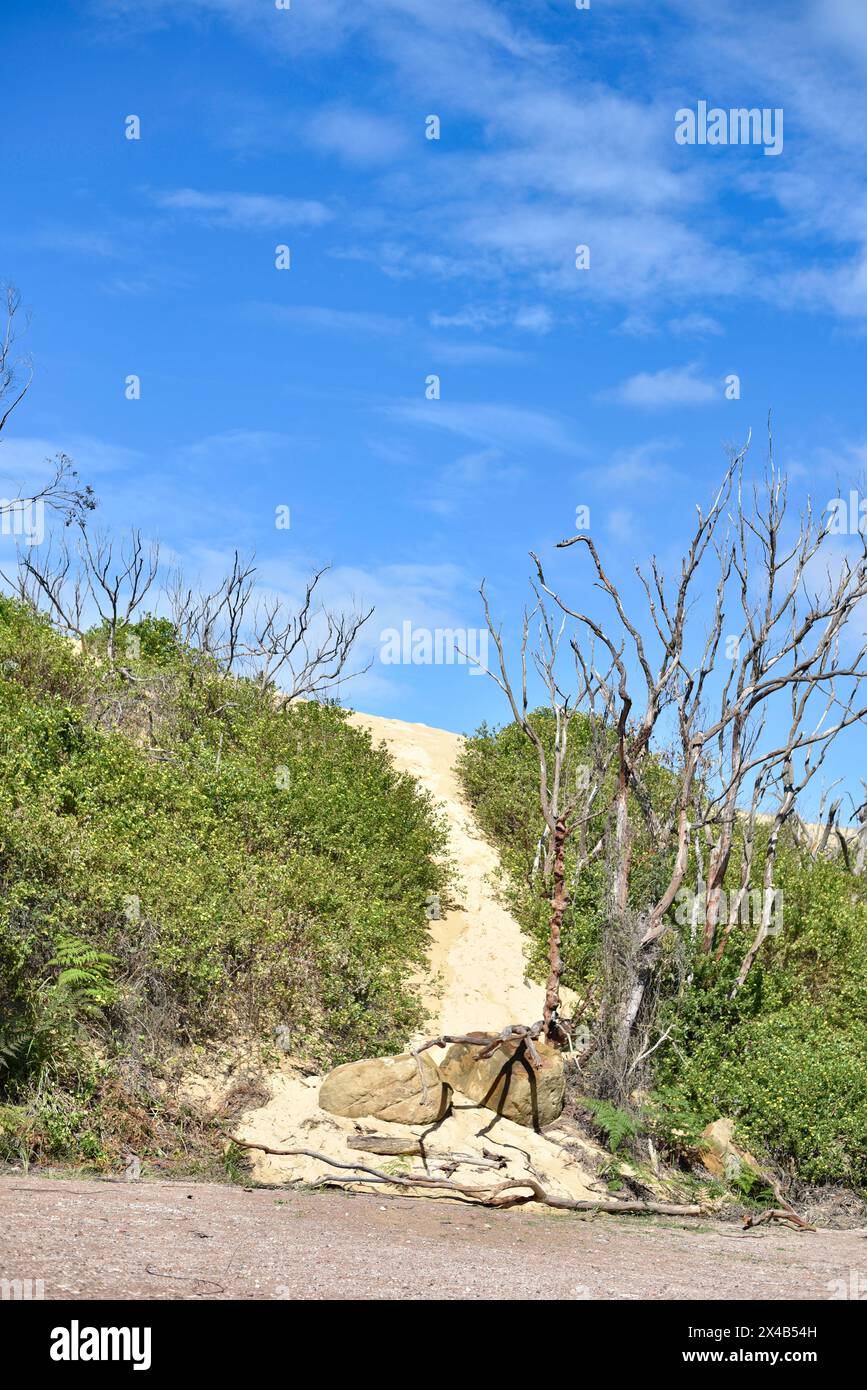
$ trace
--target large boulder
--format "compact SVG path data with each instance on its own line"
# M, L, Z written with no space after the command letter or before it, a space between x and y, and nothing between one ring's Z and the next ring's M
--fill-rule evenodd
M339 1066L326 1076L319 1093L319 1106L330 1113L350 1118L370 1117L392 1122L412 1125L436 1122L447 1113L449 1105L449 1087L444 1084L435 1062L424 1053L417 1059L409 1053L394 1056L362 1060ZM424 1077L424 1086L419 1071L419 1065Z
M440 1064L440 1074L445 1082L475 1103L521 1125L538 1130L555 1121L562 1112L565 1093L565 1071L561 1050L544 1042L535 1043L543 1064L537 1072L530 1062L524 1041L501 1042L486 1059L479 1055L485 1048L461 1043L451 1045Z

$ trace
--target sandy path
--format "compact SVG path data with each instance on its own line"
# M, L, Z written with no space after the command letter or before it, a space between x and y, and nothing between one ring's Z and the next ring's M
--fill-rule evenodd
M431 924L433 943L430 955L430 980L423 985L423 995L435 1021L434 1031L461 1033L475 1029L499 1031L512 1022L532 1023L542 1016L544 989L526 982L523 940L517 921L497 901L489 878L498 868L497 854L483 838L462 795L454 768L462 740L457 734L423 725L356 713L350 719L386 744L398 768L415 776L435 796L448 821L451 851L461 873L460 905ZM433 985L439 976L443 991L439 997Z
M171 1183L122 1183L11 1177L0 1179L0 1278L43 1280L46 1299L391 1299L395 1300L452 1299L828 1299L837 1279L847 1284L852 1270L864 1270L864 1231L797 1233L779 1229L744 1234L739 1227L600 1217L591 1221L531 1210L499 1212L445 1203L379 1196L242 1190L236 1187Z

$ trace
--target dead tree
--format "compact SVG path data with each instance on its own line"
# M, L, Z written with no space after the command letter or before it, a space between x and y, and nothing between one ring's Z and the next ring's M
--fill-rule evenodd
M67 525L81 519L97 505L92 488L79 484L77 471L69 457L62 453L47 461L51 469L47 482L34 489L19 488L14 497L0 499L0 519L36 507L46 507L61 517ZM13 413L26 397L33 380L33 369L29 361L16 353L17 330L21 311L20 293L12 285L0 285L0 298L5 319L0 336L0 437Z
M128 544L116 548L113 542L104 536L98 536L92 545L85 528L81 527L81 550L89 593L106 633L109 667L115 666L118 634L132 621L156 581L159 570L159 547L153 541L146 550L139 531L133 528Z
M172 577L168 592L173 621L183 644L214 658L226 674L245 675L255 680L262 692L278 685L284 701L316 698L333 691L370 668L370 664L350 672L347 667L359 634L374 609L344 612L316 605L316 590L328 567L321 568L306 581L303 597L295 607L274 595L256 595L255 586L256 567L253 559L243 561L236 551L230 572L214 591L203 593L187 588L178 574Z
M568 900L566 884L566 846L578 830L581 834L576 872L590 862L602 849L602 839L589 848L586 835L613 756L613 747L609 732L612 699L610 679L596 671L593 651L587 658L574 641L566 644L574 663L575 691L564 691L558 667L565 621L556 626L537 588L533 610L524 610L517 690L509 671L501 630L493 621L484 583L480 587L486 622L497 652L498 669L488 671L507 699L514 719L536 751L539 768L540 807L547 834L543 876L550 888L549 965L543 1016L543 1032L549 1041L561 1043L567 1040L560 1018L560 984L563 968L561 945L562 923ZM528 686L529 658L543 686L555 725L551 747L532 719ZM590 754L582 756L570 737L574 719L580 712L589 738ZM537 630L531 643L534 622Z
M867 548L863 535L857 559L842 558L835 573L823 567L830 522L813 517L809 503L791 540L788 522L786 482L770 458L762 484L746 491L743 471L748 444L732 458L708 511L699 508L691 539L673 585L653 557L648 574L635 567L647 604L641 617L632 613L586 532L561 542L558 549L580 548L588 558L595 587L612 606L613 624L571 604L550 585L536 556L538 586L574 626L570 644L580 657L579 671L594 670L589 648L607 651L611 672L599 685L614 734L616 776L605 816L607 899L603 946L615 938L626 944L617 957L624 978L608 982L603 1030L616 1084L625 1084L635 1056L646 1049L646 1000L658 966L661 943L675 925L670 912L695 860L690 853L702 841L703 896L697 945L702 954L717 954L724 887L746 799L757 815L764 791L777 776L782 793L764 849L763 882L771 884L779 833L794 813L797 797L821 765L829 745L842 731L867 716L867 706L859 702L859 683L867 672L867 645L853 640L855 613L867 594ZM660 863L669 864L664 888L650 901L634 902L635 855L639 827ZM651 795L649 774L663 748L668 748L669 793L662 805ZM701 630L694 616L694 603L713 559L715 594ZM766 893L757 935L737 975L739 989L768 933ZM780 703L788 698L790 717L784 733L775 739ZM586 683L580 679L572 703L587 703ZM523 728L524 712L510 696L512 715ZM746 892L750 864L740 883Z
M315 605L315 592L322 577L327 571L327 567L318 571L306 582L303 598L295 609L273 596L263 597L255 609L250 639L245 654L255 667L257 682L263 691L279 679L287 701L302 698L314 698L323 693L337 689L350 675L345 668L360 631L372 614L372 608L365 611L337 612Z
M180 647L211 659L223 676L252 678L263 694L273 688L285 702L322 697L369 668L369 664L349 671L350 658L360 632L374 610L335 610L316 603L316 589L327 569L320 569L307 581L300 604L295 607L272 595L256 594L256 565L235 552L230 571L213 591L198 591L186 585L177 571L169 575L163 590ZM78 543L72 548L64 538L38 552L19 551L17 574L1 576L19 597L47 613L58 628L82 641L95 619L102 623L110 669L117 665L119 636L135 619L160 578L159 546L146 544L136 529L120 544L104 536L91 537L83 523L78 524Z
M128 541L119 545L102 534L90 539L84 524L79 524L78 542L74 553L64 540L56 554L51 546L42 554L23 552L19 554L17 581L14 585L20 597L27 599L36 607L46 607L55 624L68 634L85 641L87 621L97 619L103 624L109 667L115 668L119 633L132 622L157 579L159 568L159 547L155 544L146 547L138 530L132 530Z
M852 863L853 871L858 877L864 873L867 862L867 797L855 810L853 818L857 826L855 834L855 851ZM862 781L862 786L867 793L867 782Z
M166 591L172 622L182 647L213 658L227 673L234 670L239 659L245 617L253 595L255 567L252 560L245 562L235 550L231 570L213 591L197 591L187 586L179 570L170 575Z
M85 579L64 537L58 545L55 537L50 537L48 546L41 548L38 557L31 551L20 551L17 557L17 569L10 574L0 571L4 581L14 594L37 611L46 612L54 625L69 636L83 640L85 629L85 609L87 590Z

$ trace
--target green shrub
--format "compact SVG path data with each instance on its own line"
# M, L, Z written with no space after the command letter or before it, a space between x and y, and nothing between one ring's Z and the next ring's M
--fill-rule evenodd
M730 1114L743 1141L760 1157L776 1160L807 1182L839 1181L867 1187L867 883L851 875L840 860L807 861L784 833L777 856L775 886L782 891L782 931L765 942L744 987L732 1001L730 993L756 924L733 925L720 960L702 954L682 926L667 934L658 974L659 1006L656 1036L669 1035L652 1057L653 1096L641 1120L671 1156L689 1160L705 1124ZM545 886L533 866L542 829L536 753L517 725L494 731L484 726L467 743L460 767L464 788L487 834L498 847L505 873L504 895L529 939L530 968L537 979L545 976L549 903ZM574 844L567 853L567 880L570 896L563 927L564 984L581 991L599 975L598 951L602 921L601 870L592 866L576 879ZM639 839L639 869L630 886L638 907L670 872L668 863L645 859ZM754 890L761 886L758 879L767 827L759 825L756 837ZM543 738L551 739L550 713L541 710L531 717ZM740 848L735 843L726 889L734 889L739 872ZM664 790L665 769L658 766L653 772Z
M428 796L335 707L305 702L281 709L273 691L225 678L213 661L182 651L165 621L148 618L128 631L140 637L129 675L111 671L99 655L100 631L91 634L82 655L24 605L3 597L0 604L0 1097L87 1073L83 1042L97 1040L104 1055L146 1057L182 1042L288 1025L295 1049L324 1064L395 1050L424 1019L412 981L427 952L425 899L447 890L446 834Z
M524 733L515 723L494 731L485 724L465 743L458 765L462 786L484 831L498 848L504 872L502 893L528 939L528 972L531 978L544 980L548 969L549 890L541 873L535 871L545 826L540 807L538 754ZM561 944L564 963L563 986L582 993L598 975L597 951L604 910L603 866L596 860L576 876L578 839L575 835L566 846L566 875L569 897L561 928ZM640 816L635 815L636 845L630 892L639 903L667 881L668 863L643 849ZM589 753L589 732L586 723L577 717L570 732L573 776ZM554 717L550 710L540 708L529 716L538 734L549 749L553 749ZM662 790L667 775L662 767L650 768L650 793L655 797ZM604 816L598 815L587 824L587 841L591 846L603 830ZM600 795L598 804L605 806L606 796Z

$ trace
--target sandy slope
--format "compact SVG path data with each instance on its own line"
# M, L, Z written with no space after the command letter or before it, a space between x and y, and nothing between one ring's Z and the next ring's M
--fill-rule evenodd
M457 735L423 725L354 713L349 718L386 744L398 768L414 775L432 794L449 824L449 850L461 875L460 903L431 924L432 945L428 973L419 983L432 1017L424 1036L464 1033L471 1030L500 1031L510 1022L534 1023L542 1014L543 988L526 982L523 940L518 924L496 899L494 881L499 864L494 850L483 839L460 790L454 767L462 739ZM457 1099L450 1117L436 1126L413 1127L376 1120L361 1122L330 1115L317 1105L321 1078L305 1075L288 1057L279 1070L266 1077L269 1100L242 1115L234 1130L241 1139L275 1148L311 1149L343 1162L356 1156L348 1145L359 1131L424 1138L426 1158L403 1161L402 1173L436 1173L440 1164L452 1165L459 1154L459 1180L482 1187L491 1182L490 1156L495 1154L504 1166L497 1176L518 1176L532 1170L554 1192L583 1199L594 1194L598 1147L574 1132L555 1138L536 1134ZM322 1162L308 1156L277 1157L256 1151L250 1154L252 1175L261 1182L318 1181L324 1174ZM216 1109L243 1067L241 1057L221 1058L185 1082L186 1098Z
M514 1022L532 1023L542 1016L543 988L526 982L523 940L516 920L497 902L490 877L499 868L496 853L484 840L461 793L454 767L462 740L459 735L420 724L355 713L350 719L386 744L398 768L414 775L434 796L448 819L451 851L463 880L459 906L448 912L442 920L431 922L433 943L430 958L430 979L423 984L423 994L434 1020L434 1032L460 1033L475 1029L498 1031ZM437 995L436 978L440 978L442 993Z

